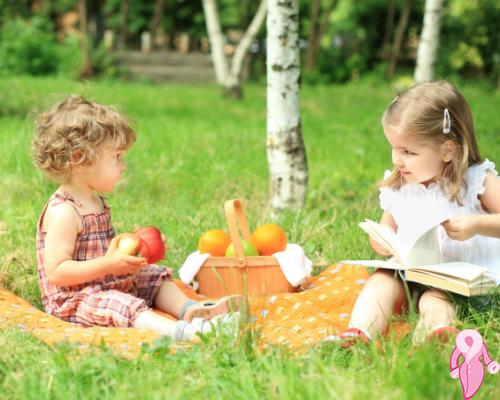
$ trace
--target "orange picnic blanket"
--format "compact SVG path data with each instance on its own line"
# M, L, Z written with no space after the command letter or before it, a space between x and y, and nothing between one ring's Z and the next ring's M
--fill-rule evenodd
M298 293L286 293L249 299L250 314L255 318L255 329L259 331L259 344L262 348L271 345L283 345L295 351L315 345L332 335L336 335L347 327L351 311L357 296L369 274L366 268L346 265L332 265L310 281L306 290ZM143 343L152 343L159 335L149 331L132 328L109 328L97 327L83 328L44 313L6 289L0 288L0 329L16 328L30 333L50 346L63 342L75 343L82 350L104 343L116 353L128 357L133 357L138 354ZM191 298L198 300L204 298L176 279L177 285ZM394 329L401 334L408 333L407 324L400 324Z

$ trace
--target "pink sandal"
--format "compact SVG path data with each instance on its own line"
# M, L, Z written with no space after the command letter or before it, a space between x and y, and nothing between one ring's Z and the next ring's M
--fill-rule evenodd
M191 322L195 318L200 318L208 320L220 314L224 314L230 312L235 312L239 310L244 300L244 296L240 295L232 295L223 297L217 300L202 301L192 305L186 311L183 317L184 320Z
M358 343L367 344L371 341L366 334L357 328L348 328L339 335L341 342L341 347L348 348Z
M436 329L435 329L427 335L427 341L430 342L437 340L441 344L447 344L458 335L459 331L457 328L450 326L442 326Z

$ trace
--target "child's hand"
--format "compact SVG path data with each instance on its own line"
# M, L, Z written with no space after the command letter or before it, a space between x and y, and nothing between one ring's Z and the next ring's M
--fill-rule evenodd
M463 241L469 239L477 234L477 216L473 215L465 215L461 216L455 217L443 222L442 225L446 231L447 234L451 239Z
M393 255L386 249L379 244L376 240L371 237L369 237L369 240L372 248L375 252L381 256L386 257Z
M107 251L104 257L106 259L109 266L109 273L116 275L122 275L131 274L133 275L139 272L140 269L148 265L147 260L142 257L137 257L129 255L123 253L118 250L118 237L114 237L111 241Z

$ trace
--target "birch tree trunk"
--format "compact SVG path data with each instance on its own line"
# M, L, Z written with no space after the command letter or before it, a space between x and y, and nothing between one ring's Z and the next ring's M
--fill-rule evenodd
M208 35L211 49L211 53L214 66L217 83L223 85L228 75L228 66L225 54L224 53L224 40L218 15L216 0L202 0Z
M417 60L414 79L418 83L434 79L434 67L437 55L440 28L443 11L443 0L426 0L425 7L425 11L423 23L423 28L419 44L417 55Z
M297 209L304 206L307 192L308 171L306 154L301 132L299 91L300 85L300 68L299 45L299 0L269 0L269 7L267 19L267 153L270 177L270 194L272 207L276 210L281 210L287 208Z
M261 27L264 21L267 11L267 0L262 0L256 13L253 19L238 45L233 56L229 67L227 59L224 53L224 42L218 14L217 5L215 0L203 0L204 11L214 67L217 81L224 89L224 93L233 97L240 99L242 98L242 92L241 73L244 61L250 46Z
M259 7L253 19L237 47L231 61L231 67L228 75L225 81L224 85L226 93L238 98L242 98L241 72L244 60L250 46L261 27L267 13L267 0L261 0Z

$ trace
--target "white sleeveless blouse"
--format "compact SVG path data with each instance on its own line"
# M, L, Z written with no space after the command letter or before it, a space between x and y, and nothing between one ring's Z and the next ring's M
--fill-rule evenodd
M465 177L467 188L462 194L462 206L455 202L450 202L441 190L438 181L427 185L412 183L405 183L398 191L384 186L380 190L380 204L382 209L392 215L398 228L398 236L403 240L414 240L416 234L421 235L428 229L446 219L460 215L487 214L482 208L478 196L485 191L484 183L487 170L498 176L494 163L486 159L483 163L469 167ZM440 231L444 261L449 262L458 261L467 262L486 267L492 270L498 284L500 284L500 239L478 235L464 241L458 241L450 239L443 228L439 227ZM389 175L391 171L386 171L385 178Z

